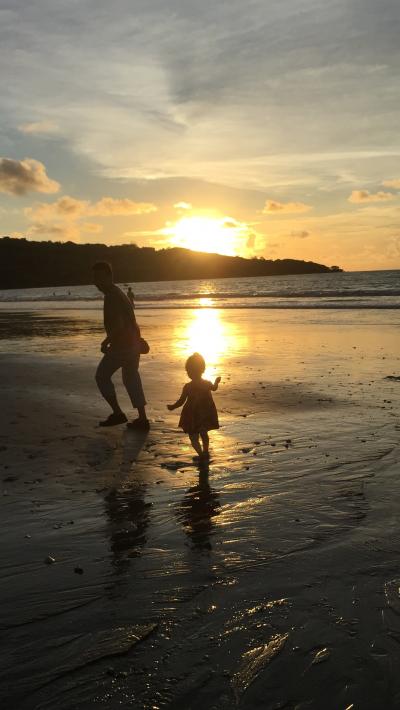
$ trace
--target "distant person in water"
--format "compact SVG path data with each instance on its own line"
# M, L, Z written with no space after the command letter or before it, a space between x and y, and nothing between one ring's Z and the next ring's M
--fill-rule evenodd
M133 407L138 410L138 418L128 424L131 429L149 430L150 426L145 409L146 402L138 369L140 356L140 332L131 303L127 297L113 281L113 274L111 265L106 262L98 262L93 266L94 284L104 295L104 325L106 336L101 345L101 350L104 355L97 369L96 376L96 381L101 393L112 409L112 412L106 420L100 422L100 426L108 427L127 422L127 417L120 407L111 377L118 369L122 369L122 380L131 400Z
M191 381L184 385L180 398L172 405L166 407L171 411L184 405L180 418L179 427L189 435L190 441L200 460L209 460L209 430L219 429L218 413L211 392L216 391L221 380L219 376L213 383L202 378L206 368L204 358L198 353L193 353L186 362L185 369Z
M134 294L131 287L129 285L127 292L127 296L133 308L135 308L134 298L135 298Z

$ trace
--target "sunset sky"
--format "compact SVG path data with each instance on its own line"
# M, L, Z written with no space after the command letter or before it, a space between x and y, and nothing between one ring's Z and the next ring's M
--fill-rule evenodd
M0 0L1 125L0 130L0 235L85 242L130 243L162 247L174 244L224 253L275 258L294 257L342 266L348 270L400 268L400 119L399 110L400 6L398 0L181 0L34 0Z

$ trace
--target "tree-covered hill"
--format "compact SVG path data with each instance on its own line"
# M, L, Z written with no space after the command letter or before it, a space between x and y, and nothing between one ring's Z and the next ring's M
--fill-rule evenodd
M94 262L105 260L112 263L116 282L149 281L278 275L331 272L330 268L320 264L291 259L271 260L260 258L247 259L193 251L181 248L174 248L157 250L150 247L139 247L135 245L108 246L101 244L85 244L31 241L21 238L2 237L0 241L0 289L17 288L78 285L91 283L91 268Z

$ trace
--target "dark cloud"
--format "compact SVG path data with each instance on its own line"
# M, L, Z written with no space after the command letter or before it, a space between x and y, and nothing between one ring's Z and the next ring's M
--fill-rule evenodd
M45 167L41 162L31 159L19 160L15 160L8 158L0 158L0 192L4 192L12 195L21 196L31 192L48 193L54 193L58 191L60 187L59 183L51 179L47 176Z

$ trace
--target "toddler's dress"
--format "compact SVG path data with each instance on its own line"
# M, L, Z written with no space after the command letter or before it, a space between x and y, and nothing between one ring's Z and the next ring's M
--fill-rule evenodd
M191 381L184 386L184 392L187 398L182 410L179 423L179 427L186 433L190 434L204 432L219 428L219 423L217 411L211 392L212 382L202 379L198 381Z

